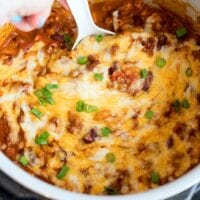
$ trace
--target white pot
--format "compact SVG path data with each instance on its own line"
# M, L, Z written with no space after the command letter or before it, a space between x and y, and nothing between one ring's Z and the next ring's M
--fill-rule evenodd
M99 200L97 199L105 200L110 199L119 200L123 199L124 200L159 200L167 198L179 193L187 189L200 181L200 166L196 167L187 173L183 176L172 182L160 187L156 189L149 190L149 191L137 194L133 194L120 196L95 196L83 194L74 193L66 190L61 189L55 186L53 186L38 179L27 173L12 162L0 152L0 168L3 172L23 186L31 190L48 198L60 200ZM155 2L175 12L183 17L189 16L193 21L196 28L200 30L200 0L146 0L146 2L155 5Z

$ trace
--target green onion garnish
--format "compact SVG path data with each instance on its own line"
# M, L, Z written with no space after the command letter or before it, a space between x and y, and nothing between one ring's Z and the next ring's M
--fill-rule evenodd
M58 88L58 84L48 84L47 83L46 88L50 90L53 89L57 89Z
M185 71L187 77L191 77L193 73L193 71L191 67L190 67L186 69L186 73Z
M151 174L151 182L155 184L159 184L160 180L159 174L157 172L153 171Z
M87 104L83 101L78 101L76 104L76 111L79 112L83 112L90 113L94 112L98 110L97 106Z
M22 166L27 166L29 163L28 159L24 156L20 156L19 160L20 164L24 165Z
M148 75L148 71L145 69L141 69L140 72L140 77L142 78L146 78Z
M68 166L64 165L57 175L57 178L60 180L62 180L66 175L69 171L70 169Z
M172 106L176 112L179 112L181 108L181 103L178 99L176 100L172 103Z
M84 110L82 111L89 113L90 113L94 112L98 110L97 106L86 104L84 104Z
M37 90L35 93L35 94L38 98L42 98L43 96L43 90L41 89L42 90Z
M166 60L163 58L160 57L156 59L156 64L159 68L163 68L166 64Z
M78 56L77 62L78 64L83 65L88 63L88 57L84 56L80 56L79 58Z
M47 99L46 97L46 102L52 105L56 104L55 103L54 99L52 97L48 97Z
M182 107L186 109L190 108L190 104L188 100L184 98L181 103Z
M85 105L84 101L78 101L76 105L76 111L81 112L85 111L84 110L84 103Z
M185 27L181 27L176 30L176 34L177 38L180 38L184 36L188 33L187 29Z
M108 195L115 195L119 194L119 191L118 190L113 188L109 186L104 186L104 193Z
M103 40L103 36L104 35L100 34L96 36L96 40L97 42L101 42Z
M42 112L41 112L37 109L36 108L32 108L31 110L32 114L33 114L38 118L40 119L42 116L43 115Z
M50 134L48 134L50 133L46 131L42 133L42 134L35 138L35 143L39 145L44 145L48 144L48 139Z
M147 111L145 114L145 118L150 119L152 119L154 115L154 112L152 111Z
M53 97L53 93L49 90L53 89L57 89L58 88L58 84L48 84L43 88L41 89L36 91L35 94L38 98L39 101L41 105L46 105L46 103L54 105L52 104L55 104L55 100L54 102L52 95Z
M114 163L116 160L116 158L114 154L112 153L108 153L106 156L106 160L111 163Z
M95 80L100 81L104 80L103 79L103 74L97 73L95 73L94 76Z
M101 129L101 135L105 137L109 136L111 132L111 130L109 128L105 127Z

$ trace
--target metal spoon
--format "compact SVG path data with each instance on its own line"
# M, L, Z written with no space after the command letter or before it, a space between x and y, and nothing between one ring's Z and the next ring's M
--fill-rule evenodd
M102 34L102 35L109 34L113 35L115 33L101 28L96 25L93 20L90 10L88 0L66 0L74 18L76 22L78 31L77 37L75 42L72 48L72 50L74 50L80 41L84 38L91 35L95 35Z

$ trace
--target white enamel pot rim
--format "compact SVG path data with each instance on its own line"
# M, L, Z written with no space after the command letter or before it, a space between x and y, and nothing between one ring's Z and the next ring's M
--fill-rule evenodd
M57 187L49 184L27 173L22 169L9 160L4 154L0 152L0 170L9 176L14 180L25 187L39 194L51 199L62 200L102 200L111 200L109 199L118 200L162 200L177 194L200 182L200 165L196 166L195 168L191 170L183 176L172 182L155 189L150 190L146 192L136 194L132 194L120 196L95 196L83 194L74 193ZM200 0L179 0L185 2L189 2L200 10ZM190 15L190 12L193 19L196 12L192 12L191 9L187 9ZM176 0L171 1L165 0L161 0L166 3L172 3ZM144 0L147 1L153 1L151 0ZM96 0L89 0L94 1ZM199 11L198 14L199 16Z
M75 193L53 186L38 179L27 173L19 167L11 162L4 154L0 152L0 170L1 170L17 182L29 189L48 198L52 199L63 200L100 200L121 200L123 197L123 200L146 200L144 199L153 200L161 200L167 198L185 190L192 186L200 181L200 165L196 167L187 173L183 176L172 182L155 189L149 190L149 191L137 194L132 194L120 196L96 196L83 194Z

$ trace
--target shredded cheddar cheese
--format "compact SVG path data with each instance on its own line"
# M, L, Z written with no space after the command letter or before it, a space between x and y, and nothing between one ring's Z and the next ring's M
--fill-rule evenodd
M200 50L192 39L181 43L173 35L165 34L168 42L158 50L156 45L158 41L157 34L144 32L128 32L114 36L104 36L99 43L95 36L88 37L81 42L77 49L69 54L59 51L49 56L46 52L44 43L38 42L27 52L22 51L15 57L10 65L0 63L0 100L1 126L6 127L9 135L9 141L19 150L12 159L17 160L21 158L26 161L24 166L34 174L54 184L72 191L93 194L124 194L144 191L171 181L182 175L200 162L200 104L199 100L200 92L200 60L194 58L193 52ZM8 152L8 140L0 142L1 151ZM154 45L150 52L143 44L150 39ZM82 55L87 62L76 62ZM186 72L189 67L192 72L188 77ZM41 74L43 68L48 69ZM163 61L157 59L162 57Z

